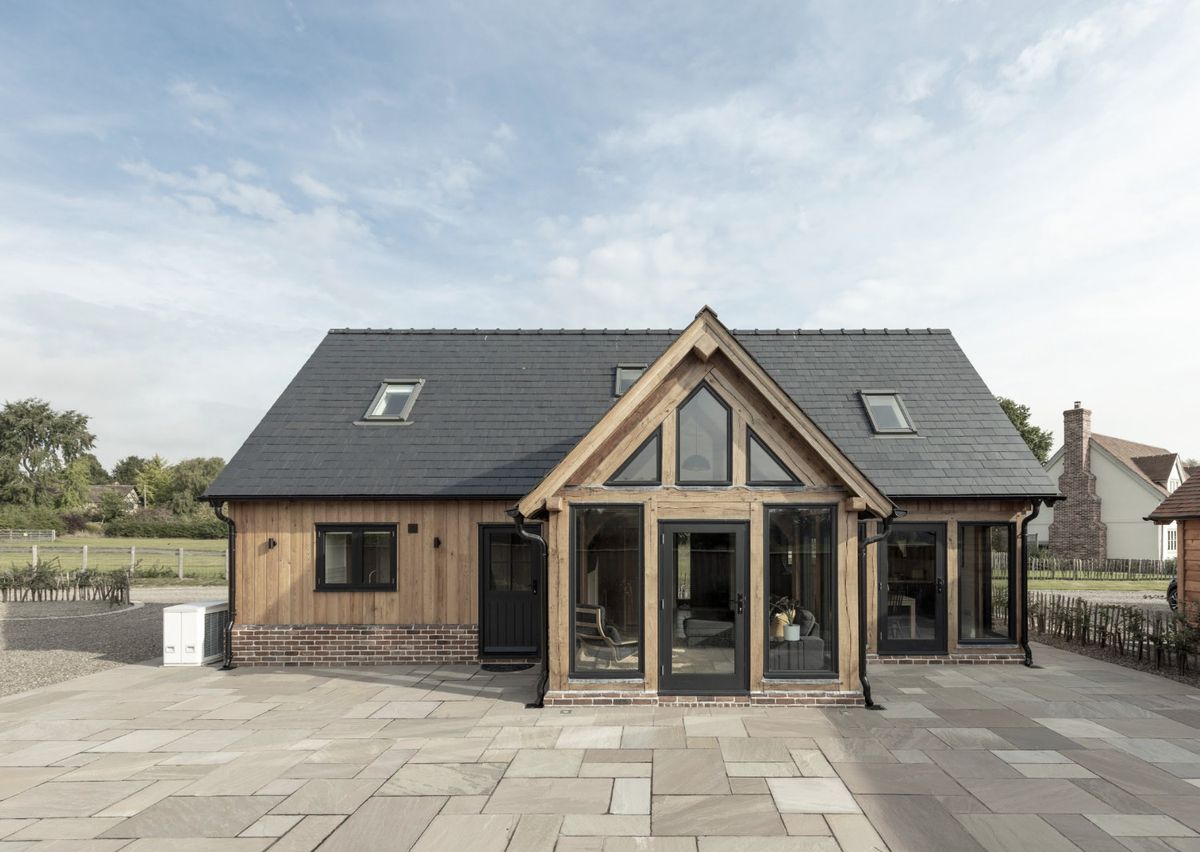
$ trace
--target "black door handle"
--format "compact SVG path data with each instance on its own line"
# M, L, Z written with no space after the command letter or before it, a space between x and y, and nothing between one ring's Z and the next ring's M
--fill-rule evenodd
M536 578L531 579L531 590L532 594L536 596L538 593L538 583Z
M942 594L944 591L945 583L944 579L939 577L936 582L936 590L938 594Z
M736 599L736 610L738 614L742 614L744 611L744 593L738 593Z

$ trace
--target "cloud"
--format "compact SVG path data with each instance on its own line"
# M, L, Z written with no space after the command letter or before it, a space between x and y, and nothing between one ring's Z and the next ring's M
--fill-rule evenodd
M945 60L936 61L922 59L908 61L898 68L889 86L891 97L903 105L911 105L931 98L944 78L949 68L949 62Z
M230 110L232 102L229 96L211 86L203 86L193 81L179 80L168 85L167 90L174 101L183 108L198 113L224 113Z
M326 184L306 173L302 172L292 177L292 182L313 200L337 203L341 203L346 200L344 194L338 192Z

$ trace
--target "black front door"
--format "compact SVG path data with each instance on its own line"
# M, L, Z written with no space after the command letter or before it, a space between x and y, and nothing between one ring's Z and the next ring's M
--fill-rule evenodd
M946 534L945 524L895 523L879 552L879 579L878 600L879 648L881 654L945 654L947 649Z
M660 692L668 693L734 694L748 691L747 542L747 524L735 522L668 522L660 525Z
M543 550L536 544L518 535L511 525L481 527L480 600L480 652L482 656L532 656L538 654L541 617L539 586Z

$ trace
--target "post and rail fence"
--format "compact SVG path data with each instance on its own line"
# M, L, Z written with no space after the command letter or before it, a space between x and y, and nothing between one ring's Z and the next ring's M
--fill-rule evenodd
M55 541L57 538L56 530L0 529L0 541Z
M1029 563L1029 579L1034 580L1078 580L1083 581L1098 580L1168 580L1176 575L1176 560L1128 559L1072 559L1043 556L1031 556ZM993 567L999 570L1005 570L1009 558L1006 552L993 553Z
M228 549L161 548L132 546L122 547L83 545L75 546L27 544L13 545L0 540L0 567L11 567L56 559L62 569L70 571L110 571L124 569L134 578L175 577L179 579L205 579L224 582L228 577Z

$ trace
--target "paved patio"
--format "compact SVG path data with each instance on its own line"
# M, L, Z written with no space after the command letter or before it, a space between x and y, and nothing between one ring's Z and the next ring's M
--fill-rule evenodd
M763 708L717 709L640 708L527 710L533 673L491 675L468 667L298 671L183 669L128 666L0 700L0 849L345 850L741 850L948 850L1198 850L1200 838L1200 694L1173 682L1039 646L1040 670L1011 666L876 666L873 679L886 711Z

